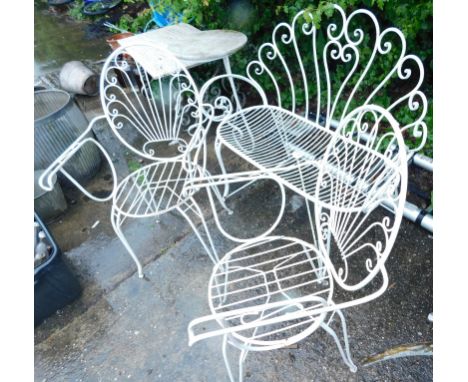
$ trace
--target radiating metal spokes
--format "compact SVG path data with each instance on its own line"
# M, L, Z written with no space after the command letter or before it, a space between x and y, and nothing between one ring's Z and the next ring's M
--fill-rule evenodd
M155 159L169 156L157 144L161 142L177 142L177 148L179 156L188 150L194 131L193 127L199 126L202 114L199 109L198 94L194 83L190 75L182 65L171 53L160 47L150 44L139 44L126 47L122 47L113 52L104 65L101 77L101 99L105 113L110 124L116 134L125 145L138 154L149 159Z
M318 227L319 246L328 256L332 273L337 283L342 287L349 290L358 290L370 282L380 271L394 243L401 221L406 194L407 180L406 150L403 138L396 122L385 109L370 105L356 109L338 128L327 147L317 180L315 217ZM392 211L377 207L384 202L391 207Z

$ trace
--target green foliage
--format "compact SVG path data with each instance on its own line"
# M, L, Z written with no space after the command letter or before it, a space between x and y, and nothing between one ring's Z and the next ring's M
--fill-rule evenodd
M248 36L250 44L232 57L233 71L239 73L243 73L249 61L256 57L255 49L265 42L271 41L271 33L275 25L283 21L291 21L295 14L304 8L313 14L313 23L319 29L329 19L334 17L333 3L338 4L348 13L359 8L367 8L374 12L382 28L394 26L401 30L406 37L407 51L420 57L425 67L425 77L422 90L428 98L429 110L425 121L428 126L428 139L423 151L427 156L432 156L432 0L344 0L326 1L296 0L277 1L263 0L190 0L161 0L155 7L158 11L168 7L175 13L183 13L183 20L201 29L232 29L241 31ZM397 57L391 53L384 60L376 61L368 73L362 85L372 87L381 78L381 74L389 71ZM384 102L390 99L389 95L399 90L396 88L386 87L375 98L376 102ZM336 86L345 78L347 71L345 67L337 67L332 80ZM401 122L412 120L408 110L402 110L398 116ZM266 91L274 91L273 83L262 83ZM285 106L292 101L290 95L286 94L282 100ZM371 53L370 48L360 52L363 58ZM300 104L304 97L304 93L297 95L296 101ZM326 43L318 38L319 45ZM339 103L338 110L345 106Z
M87 17L82 13L82 9L84 2L83 0L75 0L72 4L68 12L69 16L76 20L83 20Z
M150 8L146 8L133 17L127 14L123 15L118 21L117 26L122 29L135 33L139 33L144 31L146 25L152 18L152 12ZM142 3L146 3L146 0L126 0L133 4Z
M129 173L133 173L139 170L143 167L143 165L132 157L131 158L127 158L127 162ZM144 181L145 179L143 174L137 178L137 183L141 185Z
M129 170L132 173L140 169L142 166L139 162L133 159L128 159L127 162Z

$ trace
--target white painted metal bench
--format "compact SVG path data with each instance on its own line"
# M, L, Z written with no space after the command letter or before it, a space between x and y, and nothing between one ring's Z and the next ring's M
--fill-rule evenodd
M298 12L291 24L281 23L274 29L271 42L263 44L258 50L258 57L247 65L246 75L222 75L211 79L200 89L201 96L205 101L210 98L211 86L227 77L234 81L250 85L258 94L257 106L242 108L240 103L231 102L231 97L221 95L211 102L217 112L216 120L220 122L216 140L216 151L224 173L225 173L221 151L224 146L261 170L275 169L279 164L291 162L291 153L317 159L323 154L333 124L342 120L358 106L377 104L387 110L397 121L403 108L412 114L411 122L401 123L399 128L405 138L417 141L410 152L418 151L423 147L427 137L427 128L424 120L427 110L427 99L420 89L424 75L424 68L419 58L406 52L406 43L403 34L396 28L381 29L374 15L368 10L358 10L347 16L339 6L334 7L339 20L321 28L325 36L325 42L319 45L319 30L304 18L304 12ZM388 71L382 74L370 88L366 82L369 69L380 60L386 60L392 63ZM393 84L397 84L403 91L387 99L384 104L377 103L377 97ZM365 40L366 34L359 24L364 17L373 28L369 41ZM333 76L338 69L346 71L346 76L340 84L333 84ZM371 49L371 54L362 58L362 48ZM267 82L273 90L268 93L261 86ZM303 58L307 55L313 59L305 66ZM296 185L283 178L287 187ZM226 186L224 197L229 196L229 187ZM299 105L299 93L305 100Z

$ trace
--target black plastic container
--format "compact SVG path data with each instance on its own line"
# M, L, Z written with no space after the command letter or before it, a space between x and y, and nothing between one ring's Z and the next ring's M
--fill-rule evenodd
M49 258L42 264L35 268L34 277L34 318L35 326L39 324L46 318L65 306L77 299L81 293L81 286L76 278L64 262L62 258L62 254L58 246L44 224L35 212L34 217L36 222L39 223L40 229L45 233L47 242L52 248Z

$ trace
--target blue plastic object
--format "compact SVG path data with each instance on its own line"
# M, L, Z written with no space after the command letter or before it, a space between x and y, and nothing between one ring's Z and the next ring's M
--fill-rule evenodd
M155 4L154 0L149 2L151 8L153 12L152 17L154 22L159 28L171 25L177 22L182 22L182 14L177 14L175 18L171 16L171 10L169 7L165 8L163 12L162 13L155 10Z
M153 11L153 19L157 26L160 27L164 27L172 24L172 23L169 18L170 12L168 11L166 11L163 13L162 14L155 11Z

